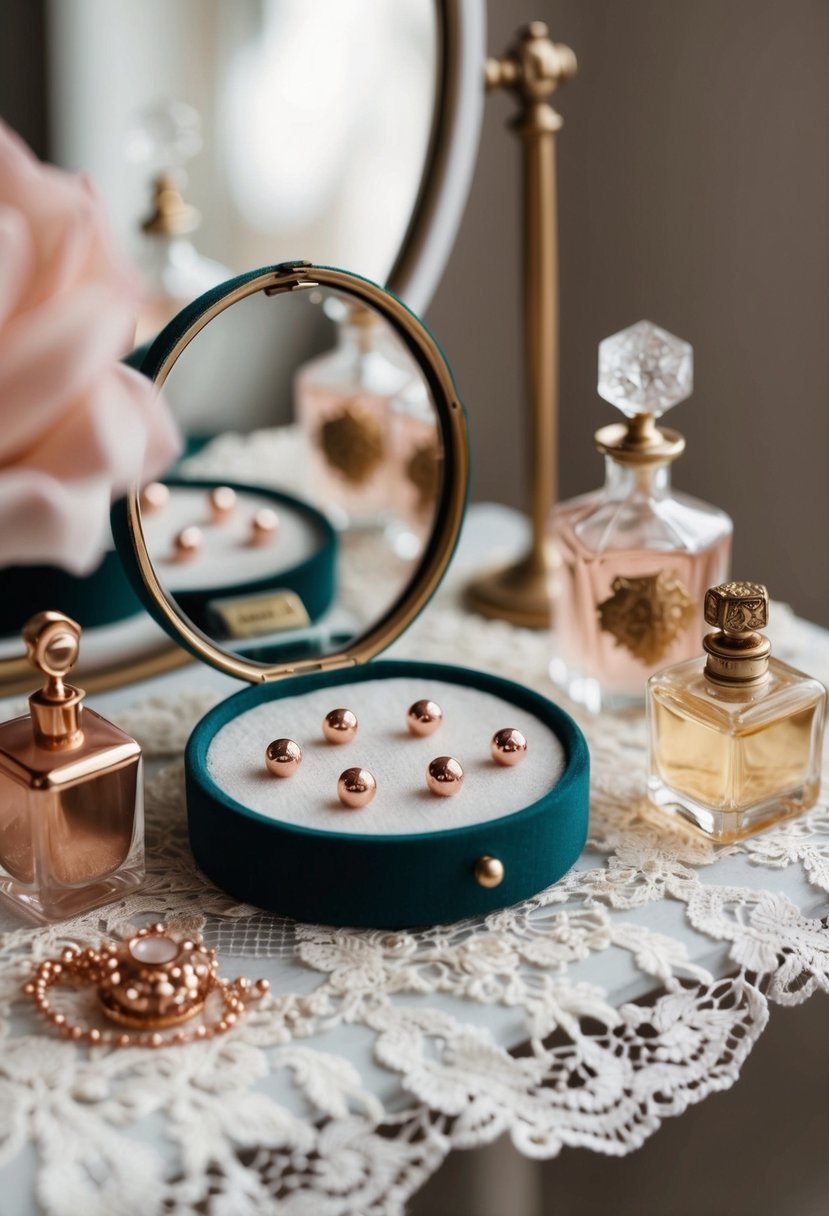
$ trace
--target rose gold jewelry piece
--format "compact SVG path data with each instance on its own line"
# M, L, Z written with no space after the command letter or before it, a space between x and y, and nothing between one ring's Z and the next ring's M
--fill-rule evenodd
M201 549L203 541L203 536L201 530L193 524L181 530L175 537L173 542L175 559L179 561L188 561L193 559Z
M272 543L276 538L279 527L279 520L276 512L268 508L262 508L254 514L251 524L251 543L255 546L262 546Z
M302 762L302 749L295 741L285 738L280 738L271 742L266 749L266 765L269 772L276 777L285 778L293 776L298 770Z
M426 699L418 701L411 705L408 711L406 720L409 731L416 736L430 736L438 730L443 721L443 712L438 704L431 700Z
M160 511L169 501L170 493L169 488L161 482L150 482L141 489L140 496L140 504L142 511L148 514Z
M375 796L377 787L375 778L367 769L356 767L345 770L338 779L337 790L340 801L344 806L350 809L359 809L369 804Z
M217 486L209 493L209 508L211 520L214 524L220 524L226 521L234 512L237 502L236 492L229 486Z
M325 739L331 744L343 744L351 741L356 736L358 728L358 720L353 712L345 708L336 708L328 713L323 720L322 728Z
M515 728L505 728L496 732L491 741L491 752L493 760L498 764L504 766L514 766L518 764L527 756L527 741L523 734Z
M250 1001L263 997L270 987L264 978L253 983L242 977L230 982L219 978L216 951L204 949L201 937L181 938L174 936L162 922L142 929L126 943L111 943L98 951L70 946L63 950L60 959L41 961L32 980L23 986L23 993L33 999L38 1012L53 1024L65 1038L97 1044L156 1048L207 1039L226 1032L236 1023ZM100 1009L108 1019L138 1032L133 1034L71 1023L49 1003L50 988L62 982L97 986ZM221 1010L191 1030L161 1034L204 1011L207 998L214 992L221 997Z
M452 796L460 792L464 779L464 771L458 760L449 756L441 756L432 760L427 769L427 785L432 793L441 796Z

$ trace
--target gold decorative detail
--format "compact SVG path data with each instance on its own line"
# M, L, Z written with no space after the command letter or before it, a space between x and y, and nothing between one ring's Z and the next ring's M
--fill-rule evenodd
M647 666L655 664L665 656L673 644L692 623L695 615L695 606L691 596L674 570L660 570L657 574L633 578L620 576L614 579L611 586L613 594L597 606L602 630L612 634L618 645L625 647L634 657Z
M416 448L406 463L405 474L417 492L416 511L420 514L425 514L433 509L437 496L440 478L440 451L436 441L432 441Z
M361 406L357 399L346 403L342 413L328 419L320 428L318 442L328 464L354 486L363 485L379 467L385 455L384 429L380 420Z
M733 633L744 633L766 628L768 621L768 594L764 584L734 581L709 589L705 598L704 615L707 623Z
M505 872L503 864L500 860L489 855L484 855L477 860L474 867L474 875L476 880L483 888L490 889L497 887L503 880Z

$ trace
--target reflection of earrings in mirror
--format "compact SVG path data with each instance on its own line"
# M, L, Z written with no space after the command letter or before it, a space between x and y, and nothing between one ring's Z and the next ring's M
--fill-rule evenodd
M169 487L160 482L150 482L141 489L140 496L140 507L145 513L150 514L161 510L168 502L170 495Z
M525 757L527 753L527 740L521 732L513 728L505 728L496 732L491 741L491 752L493 760L498 764L504 766L513 766L519 764Z
M427 785L432 793L441 796L451 796L460 792L464 779L464 771L459 761L452 757L442 756L432 760L427 769Z
M209 493L209 508L211 521L215 524L220 524L226 521L234 512L237 500L236 492L230 486L217 486Z
M173 543L175 559L179 561L192 560L201 550L203 539L201 530L193 524L181 530L175 537Z
M424 699L416 702L409 707L406 719L409 731L415 736L429 736L436 732L443 722L443 713L439 705L432 700Z
M280 738L271 742L266 749L266 767L271 774L280 778L291 777L297 772L302 762L302 749L295 741L285 738Z
M354 767L344 771L338 779L337 791L340 802L349 809L359 809L369 804L375 796L377 787L375 778L366 768Z
M336 708L329 712L323 720L322 728L325 739L330 743L337 744L347 743L355 737L358 729L358 720L353 712L345 708Z
M279 527L279 520L277 514L269 508L259 509L254 515L251 524L251 544L258 546L270 544L276 538Z

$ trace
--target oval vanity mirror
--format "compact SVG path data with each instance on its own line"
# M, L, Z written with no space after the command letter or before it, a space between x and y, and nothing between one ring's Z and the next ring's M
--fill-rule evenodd
M358 661L382 650L417 612L434 589L451 552L463 507L467 477L464 421L444 359L421 323L389 292L344 272L297 263L244 276L197 302L162 333L148 354L145 371L156 378L191 437L188 450L168 477L132 493L127 510L138 565L154 616L192 652L230 673L258 680L329 660Z

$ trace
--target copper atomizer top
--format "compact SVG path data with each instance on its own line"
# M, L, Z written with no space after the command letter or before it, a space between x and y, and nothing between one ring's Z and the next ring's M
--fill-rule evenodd
M81 704L85 692L63 682L77 660L80 648L81 626L63 613L46 610L30 618L22 632L29 661L46 678L42 688L28 697L36 745L47 750L60 750L78 747L84 741L81 727Z

